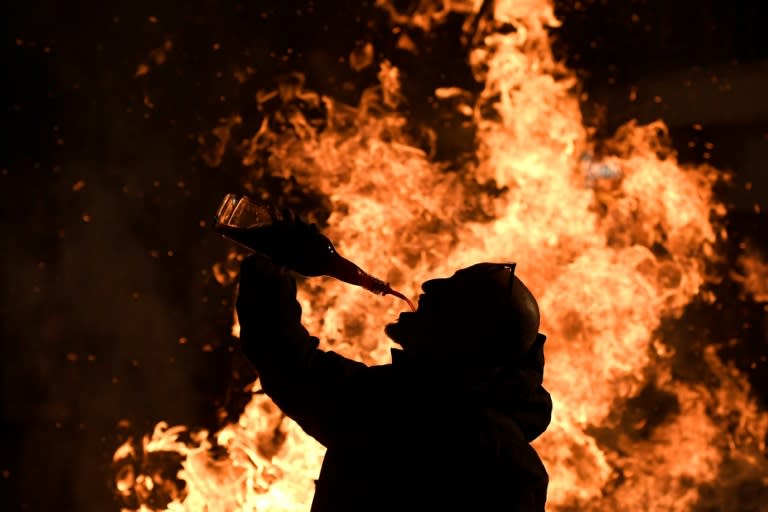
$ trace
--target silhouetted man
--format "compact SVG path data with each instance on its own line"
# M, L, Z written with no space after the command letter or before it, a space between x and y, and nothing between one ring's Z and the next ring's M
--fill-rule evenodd
M318 341L301 325L301 309L295 298L296 284L292 276L263 257L252 256L242 263L237 305L243 349L258 371L264 391L309 434L328 447L311 508L312 512L421 511L461 510L523 512L544 510L548 478L545 468L530 443L549 425L552 402L542 385L544 335L538 334L539 312L535 297L514 274L515 264L480 263L456 272L452 277L424 282L417 311L402 313L397 321L386 326L385 333L403 348L392 352L393 363L371 367L318 348Z

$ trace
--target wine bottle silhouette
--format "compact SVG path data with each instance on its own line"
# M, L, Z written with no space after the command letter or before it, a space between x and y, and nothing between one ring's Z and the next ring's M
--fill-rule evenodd
M350 261L339 254L331 241L318 230L316 226L307 223L298 218L290 211L281 211L267 203L258 203L243 195L228 194L223 200L217 212L214 226L216 231L226 237L251 250L261 253L281 265L304 276L329 276L350 284L362 287L376 294L384 295L389 294L404 300L415 311L413 303L403 294L391 288L389 284L367 273Z

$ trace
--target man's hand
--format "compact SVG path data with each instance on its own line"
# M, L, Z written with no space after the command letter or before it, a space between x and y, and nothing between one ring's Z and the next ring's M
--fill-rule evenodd
M255 254L248 257L241 263L239 283L236 307L241 328L241 333L245 335L256 332L260 327L264 328L264 320L269 319L276 313L285 315L294 308L296 293L296 285L295 280L288 271L282 268L265 256Z
M305 276L316 276L324 273L323 258L328 254L330 242L319 230L316 224L306 222L289 209L282 211L281 219L275 222L270 228L274 239L271 244L269 253L275 262Z

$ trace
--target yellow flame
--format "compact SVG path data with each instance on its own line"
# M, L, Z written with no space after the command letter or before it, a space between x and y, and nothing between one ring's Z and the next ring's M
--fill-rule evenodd
M552 393L555 406L552 426L535 444L550 474L549 510L688 510L700 500L699 486L715 481L726 459L759 475L768 420L749 398L749 387L709 350L701 363L721 381L717 389L675 380L669 367L674 352L656 336L662 318L678 316L705 283L704 267L717 236L709 219L725 211L713 200L711 186L718 173L710 167L681 167L669 146L664 123L623 126L605 146L604 155L596 156L581 118L574 76L552 57L547 29L558 25L551 3L543 0L496 1L493 23L514 25L516 31L480 33L481 44L471 52L470 63L486 87L475 105L459 102L462 114L472 116L478 129L477 164L461 174L445 172L403 135L398 68L381 62L378 86L367 91L356 109L295 87L262 95L289 99L299 94L310 103L329 107L329 127L319 133L295 111L289 116L295 135L271 133L266 124L245 144L244 164L256 163L259 149L270 148L272 168L325 195L331 203L328 234L343 254L414 297L421 282L479 261L518 261L517 272L540 299L544 332L548 335L545 385ZM144 452L174 451L186 456L180 475L187 487L166 509L187 511L308 510L324 449L279 412L265 395L256 393L238 421L211 436L201 431L193 443L178 440L184 428L161 425L144 442ZM389 345L381 327L396 315L402 304L320 277L303 283L299 296L307 328L322 339L325 347L370 364L389 361ZM641 417L631 426L621 426L614 412L650 385L672 396L679 408L641 436L649 418ZM379 2L395 20L425 29L440 23L449 8L467 14L478 13L482 2L421 2L416 12L405 18L390 3ZM496 198L474 192L476 184L491 183L507 191ZM464 90L445 88L435 92L439 100L465 97ZM718 419L737 412L739 420L729 431ZM213 458L209 449L214 443L227 449L224 458ZM215 274L225 284L234 277L220 265ZM613 444L599 440L593 429L606 429ZM217 130L216 138L227 141L228 130ZM116 460L132 453L122 446Z

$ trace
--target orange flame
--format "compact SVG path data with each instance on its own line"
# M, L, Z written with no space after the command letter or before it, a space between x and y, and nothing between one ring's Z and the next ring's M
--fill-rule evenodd
M453 87L435 91L439 101L456 101L457 111L477 125L477 164L460 173L446 173L402 133L406 119L396 111L401 97L397 67L380 62L379 85L366 91L356 109L303 89L301 77L264 98L282 97L291 132L272 132L266 124L242 146L244 164L257 164L260 149L269 149L268 171L291 177L328 198L331 209L327 232L343 254L375 274L385 270L392 285L414 297L422 281L479 261L510 260L518 262L518 272L540 300L544 331L548 336L545 385L552 393L555 405L552 425L535 444L550 474L548 510L690 510L701 498L699 488L715 482L725 467L744 475L766 475L765 445L768 417L751 401L746 380L709 350L700 362L720 383L715 387L675 380L671 367L672 349L658 338L661 319L677 316L700 291L717 236L710 219L723 215L725 209L712 198L712 186L719 173L709 166L679 166L668 142L664 122L624 125L597 156L582 122L574 75L553 59L546 28L557 26L551 3L544 0L497 1L490 21L479 26L469 63L485 88L476 103L467 102L469 94ZM185 457L178 476L187 486L166 505L172 511L308 510L324 449L283 416L265 395L256 393L238 421L213 434L199 431L193 441L181 441L179 435L187 429L161 424L144 442L144 452L172 451ZM326 278L306 281L300 290L305 325L331 349L370 364L389 361L389 344L381 329L396 314L401 303L362 292ZM408 18L384 1L377 2L399 21L427 30L442 21L447 9L476 16L482 1L441 2L440 10L425 0ZM289 102L298 97L311 105L327 107L327 126L320 132ZM659 408L667 404L671 412L656 420L631 405L651 388L659 395ZM139 478L123 474L117 487L124 493L160 476ZM224 142L237 116L213 131ZM476 192L488 183L506 192L492 196ZM232 280L231 271L220 265L215 268L223 283ZM115 454L117 461L137 455L125 446ZM213 444L225 448L225 456L212 457ZM516 27L515 32L492 30L505 23Z

